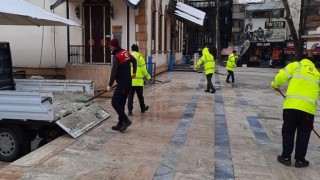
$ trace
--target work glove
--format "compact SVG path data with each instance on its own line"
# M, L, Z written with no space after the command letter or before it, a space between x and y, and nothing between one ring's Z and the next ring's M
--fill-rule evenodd
M108 84L107 89L108 93L111 89L111 88Z
M136 74L133 74L131 75L132 79L136 78Z
M273 87L276 91L280 92L281 91L279 87Z

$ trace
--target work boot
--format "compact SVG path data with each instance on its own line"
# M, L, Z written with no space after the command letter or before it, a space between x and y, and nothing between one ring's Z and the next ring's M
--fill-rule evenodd
M129 111L128 116L133 116L133 115L132 111Z
M283 164L287 166L290 166L291 164L291 158L285 158L279 155L277 158L278 161Z
M212 89L211 93L215 93L217 91L213 90Z
M124 121L122 125L122 126L119 131L122 132L124 132L132 123L129 119L125 121Z
M204 92L210 92L210 90L204 90Z
M119 121L116 126L112 126L112 130L119 131L121 129L122 125L123 124Z
M230 81L228 80L225 81L228 83L230 83Z
M295 165L296 168L300 168L309 166L309 161L305 160L296 160Z
M141 113L143 113L149 109L149 106L144 106L146 107L141 109Z

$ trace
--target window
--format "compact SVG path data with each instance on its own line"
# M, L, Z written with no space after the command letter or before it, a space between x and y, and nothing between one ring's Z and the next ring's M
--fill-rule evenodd
M250 11L246 13L246 17L247 19L251 17L250 16L252 16L252 18L256 19L263 18L279 18L284 17L284 10L282 9L278 9L274 10L254 11Z
M153 0L152 3L152 13L151 11L152 15L151 20L152 25L151 34L151 38L152 42L151 42L152 44L151 45L152 51L156 51L156 11L157 13L156 9L155 0Z
M163 24L162 26L163 22L163 18L162 7L162 0L159 1L158 16L158 51L162 51L162 36L163 30L162 32Z
M168 32L167 27L169 26L167 26L169 19L167 15L167 11L166 13L167 9L167 5L166 4L165 13L166 11L164 18L164 22L165 20L164 25L164 50L166 53L167 49L167 44Z

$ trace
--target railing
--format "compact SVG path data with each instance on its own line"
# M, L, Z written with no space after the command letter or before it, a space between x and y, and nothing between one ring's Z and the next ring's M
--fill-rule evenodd
M150 63L148 63L150 62L146 63L147 67L152 69L148 69L149 74L151 72L150 76L151 74L151 79L152 83L155 83L156 71L156 62Z
M70 63L73 64L110 64L111 62L111 56L110 52L109 47L103 46L94 46L76 45L70 45Z
M84 46L82 45L71 45L70 48L70 63L75 64L82 64L84 61Z

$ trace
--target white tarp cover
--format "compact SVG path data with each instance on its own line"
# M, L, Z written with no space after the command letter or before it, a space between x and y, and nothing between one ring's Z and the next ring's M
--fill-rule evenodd
M47 11L41 8L26 2L22 0L0 0L0 25L25 25L48 26L79 26L81 25L77 23L57 15Z
M204 21L206 13L195 8L186 4L179 2L177 2L176 7L175 13L176 15L194 23L198 24L198 25L202 26L204 25Z

